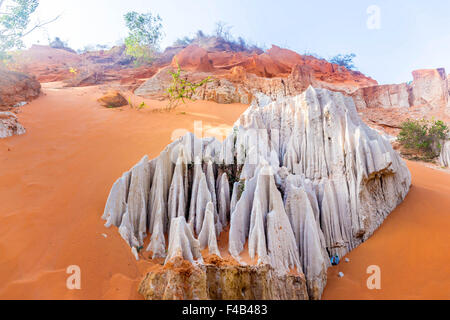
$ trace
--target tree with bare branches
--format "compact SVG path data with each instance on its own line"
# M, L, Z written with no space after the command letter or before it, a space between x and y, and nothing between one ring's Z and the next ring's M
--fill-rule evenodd
M48 24L53 22L59 18L59 16L43 22L38 22L30 26L30 17L36 10L39 5L39 0L0 0L0 60L6 59L10 50L23 48L23 38L36 30Z

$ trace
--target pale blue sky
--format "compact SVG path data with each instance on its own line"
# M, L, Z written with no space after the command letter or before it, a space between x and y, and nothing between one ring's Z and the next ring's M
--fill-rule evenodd
M231 31L236 36L241 36L253 42L269 47L274 44L294 50L300 53L314 52L326 58L336 54L353 52L357 54L356 65L360 71L376 79L381 83L397 83L411 80L411 71L415 69L445 67L450 74L450 1L444 0L320 0L196 0L192 1L168 0L42 0L36 16L42 19L62 13L61 18L44 30L35 33L26 40L28 45L38 41L46 45L48 36L53 37L58 36L69 43L72 48L81 48L89 44L113 44L126 36L127 31L123 22L123 15L128 11L150 12L160 14L163 20L165 36L162 43L163 48L178 38L187 35L192 35L200 29L206 32L212 32L215 22L224 21L233 27ZM381 28L376 30L367 28L367 8L372 5L376 5L380 8Z

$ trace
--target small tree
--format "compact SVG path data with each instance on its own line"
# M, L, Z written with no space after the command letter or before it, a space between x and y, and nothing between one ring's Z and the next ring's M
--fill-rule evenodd
M162 37L162 18L158 15L154 16L151 12L143 14L135 12L129 12L124 17L126 25L129 30L129 35L125 40L125 44L127 49L126 53L136 59L136 64L139 65L149 63L153 60L155 51L157 51L159 43Z
M442 146L441 145L441 141L447 139L449 128L442 120L432 121L423 120L408 120L402 123L401 130L398 136L398 140L401 145L406 148L412 150L421 154L424 160L430 160L436 158L440 154Z
M58 37L54 37L56 38L54 40L50 42L50 47L54 48L58 48L61 49L66 47L68 45Z
M9 58L8 51L15 49L20 49L24 47L23 38L35 30L44 26L58 19L59 15L55 18L45 22L39 22L30 27L29 27L31 15L35 12L39 4L39 0L0 0L0 60L4 61Z
M181 75L182 71L177 61L176 63L177 67L177 71L168 71L172 78L172 82L167 91L169 99L169 102L166 109L169 110L176 108L179 104L181 102L185 104L187 99L192 101L197 89L202 86L211 81L211 77L208 77L198 82L192 82L188 81L187 77L184 77Z
M339 54L333 57L329 60L329 62L345 67L350 70L355 70L356 68L353 62L353 61L356 56L356 54L352 53L351 54L347 54L345 55Z

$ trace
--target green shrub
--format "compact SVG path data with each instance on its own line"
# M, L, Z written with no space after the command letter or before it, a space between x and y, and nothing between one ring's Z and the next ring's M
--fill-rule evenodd
M180 102L186 103L185 99L193 100L192 98L195 94L197 89L202 86L211 81L211 76L198 82L192 82L188 81L187 77L182 77L181 73L182 71L177 61L177 71L168 71L172 78L172 82L167 91L169 99L169 102L166 109L169 110L176 108Z
M440 154L442 146L439 142L446 139L450 129L448 127L442 120L430 121L423 119L421 120L408 120L402 123L401 130L398 136L398 140L401 145L406 148L414 151L420 154L424 160L430 160L436 158Z
M356 68L353 61L356 56L356 54L352 53L351 54L347 54L345 55L339 54L329 59L329 62L335 64L342 66L350 70L355 70Z
M194 39L186 36L182 38L178 38L173 44L175 46L186 46L190 45L193 41Z
M140 66L150 64L154 61L155 51L150 47L140 44L138 40L134 36L130 36L125 39L126 54L135 58L134 62L135 66Z

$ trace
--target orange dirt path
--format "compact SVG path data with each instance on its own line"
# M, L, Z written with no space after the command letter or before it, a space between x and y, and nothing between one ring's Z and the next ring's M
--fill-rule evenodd
M225 133L245 109L244 105L220 105L208 102L196 102L168 113L155 113L150 110L108 109L102 107L95 101L103 94L99 87L60 89L54 84L44 84L45 95L24 107L18 117L27 130L25 135L0 140L0 299L138 299L137 286L144 273L156 265L146 261L136 262L127 245L120 237L116 228L107 229L100 218L110 189L114 181L135 164L146 154L154 158L168 144L175 129L193 130L194 121L202 121L204 128L211 134ZM324 295L325 299L370 298L449 298L450 278L448 264L450 217L450 175L413 163L408 163L413 173L413 187L407 199L386 221L370 240L348 255L352 262L330 269L329 283ZM369 291L365 286L367 265L378 264L382 270L382 290L378 292ZM66 267L77 264L81 268L82 290L72 292L66 288ZM164 102L146 100L150 107L163 107ZM338 280L336 273L343 270L345 277ZM132 97L135 105L142 101ZM178 130L177 135L183 134L183 130Z
M139 299L137 284L146 269L152 266L147 262L136 262L127 245L120 237L116 228L107 229L100 218L112 184L146 154L153 158L170 143L173 130L178 129L177 134L182 135L185 130L193 131L194 121L202 121L204 129L212 133L227 132L247 106L241 105L220 105L208 102L196 102L168 113L154 112L150 110L114 109L103 108L96 101L103 93L96 87L85 88L55 89L55 84L45 84L44 89L45 95L22 108L19 118L28 131L25 135L0 140L0 299L99 299L104 298ZM80 291L69 291L66 287L66 268L71 265L78 265L81 269L82 287ZM163 107L165 103L147 100L148 106ZM142 101L135 98L135 105Z

